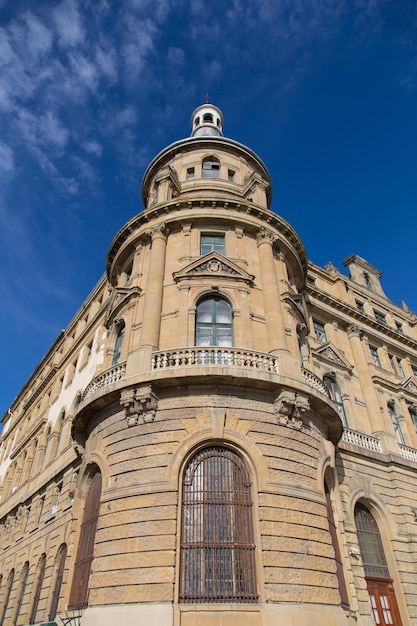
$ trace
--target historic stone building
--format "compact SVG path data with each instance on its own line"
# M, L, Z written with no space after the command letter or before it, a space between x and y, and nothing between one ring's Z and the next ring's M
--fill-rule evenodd
M109 247L106 274L47 353L5 415L0 452L0 626L38 624L54 621L87 626L139 625L160 626L325 626L417 623L417 320L415 314L388 301L380 285L381 272L357 255L346 257L349 277L330 264L321 268L308 261L303 244L294 229L271 209L271 181L265 165L251 149L223 136L223 115L217 107L205 103L192 114L192 136L172 144L155 157L144 174L142 189L144 209L119 231Z

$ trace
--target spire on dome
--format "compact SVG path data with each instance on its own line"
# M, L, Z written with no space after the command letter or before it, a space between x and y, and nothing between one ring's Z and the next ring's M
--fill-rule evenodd
M191 117L192 132L191 137L214 136L223 136L222 125L223 127L223 115L220 109L211 103L206 102L195 109Z

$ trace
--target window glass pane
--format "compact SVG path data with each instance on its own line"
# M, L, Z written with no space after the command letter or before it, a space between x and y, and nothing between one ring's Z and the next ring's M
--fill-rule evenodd
M233 343L232 338L231 328L217 328L216 331L216 341L215 345L221 347L219 346L228 347L232 347Z
M222 300L215 301L216 308L215 313L216 316L215 321L218 323L230 323L231 319L231 314L230 305L226 302Z
M197 322L211 323L212 319L212 306L213 300L204 300L198 305L197 310Z
M213 336L211 327L198 327L197 330L196 344L199 346L212 346L213 344Z

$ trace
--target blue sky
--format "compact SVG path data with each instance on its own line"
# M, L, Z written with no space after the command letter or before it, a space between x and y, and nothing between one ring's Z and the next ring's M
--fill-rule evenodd
M384 272L382 282L387 295L399 305L403 299L417 313L415 269L417 178L417 3L413 0L141 0L62 0L0 0L0 240L2 256L0 311L4 357L0 390L1 416L59 332L64 328L104 271L107 248L116 231L140 209L140 183L147 164L156 153L171 142L189 135L189 117L206 92L225 115L224 134L252 147L266 163L273 178L273 209L287 219L301 235L310 259L321 266L330 261L340 269L345 255L357 253Z

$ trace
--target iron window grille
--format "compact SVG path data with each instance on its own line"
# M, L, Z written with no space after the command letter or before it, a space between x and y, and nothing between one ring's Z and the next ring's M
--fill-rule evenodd
M248 469L243 459L231 450L220 447L210 447L199 452L192 458L185 471L183 483L181 563L180 600L186 603L253 603L258 601L255 572L255 547L253 539L251 487Z

